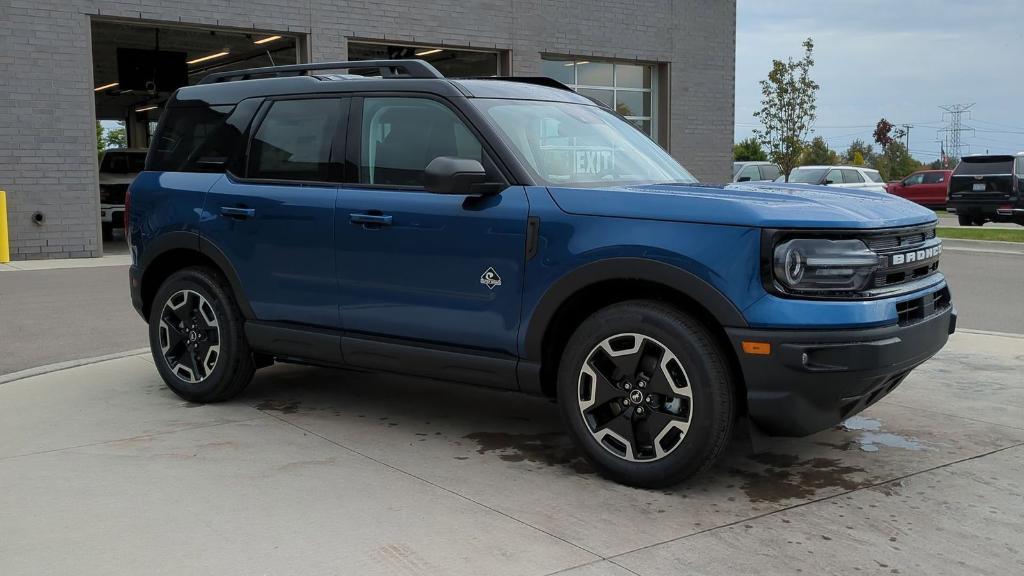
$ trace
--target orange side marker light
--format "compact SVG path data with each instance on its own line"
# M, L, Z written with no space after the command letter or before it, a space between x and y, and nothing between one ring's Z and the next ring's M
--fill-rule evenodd
M742 348L744 353L752 355L770 355L771 351L771 347L770 343L766 342L742 341Z

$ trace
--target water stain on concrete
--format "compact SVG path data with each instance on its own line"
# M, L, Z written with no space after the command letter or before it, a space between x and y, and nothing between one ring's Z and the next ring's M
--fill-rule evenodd
M567 468L578 474L594 474L593 469L564 434L552 432L547 433L523 434L496 432L477 432L464 436L478 444L478 454L496 453L501 460L508 462L530 462L552 467L559 466Z
M256 409L266 411L277 411L286 414L293 414L297 412L301 403L296 400L272 399L266 399L255 406Z
M741 488L752 502L776 502L792 499L805 499L813 497L819 489L838 488L848 491L859 489L870 484L865 470L858 467L844 465L840 459L828 458L817 458L801 459L796 455L765 453L749 456L749 459L765 467L759 471L736 468L729 469L729 473L744 480Z
M855 416L848 419L837 427L838 430L860 432L854 442L864 452L877 452L881 447L898 448L908 450L922 450L926 448L918 439L881 431L882 423L878 420L859 416ZM855 445L847 442L842 449L851 449Z

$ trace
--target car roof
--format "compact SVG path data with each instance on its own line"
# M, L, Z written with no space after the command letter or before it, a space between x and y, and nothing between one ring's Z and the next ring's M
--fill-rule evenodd
M195 85L180 88L172 98L171 106L190 103L210 105L233 105L246 98L294 95L357 92L410 92L427 93L449 98L493 98L565 102L589 105L598 105L557 81L542 77L499 77L454 79L446 78L426 62L419 60L392 60L388 61L360 61L281 66L219 73L208 76ZM379 69L380 77L327 72L346 69Z
M872 168L861 166L839 165L811 165L807 166L801 166L795 169L850 169L872 171L877 172L877 170Z

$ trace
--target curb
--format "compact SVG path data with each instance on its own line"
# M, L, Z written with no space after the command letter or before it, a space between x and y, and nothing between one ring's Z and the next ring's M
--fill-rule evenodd
M973 329L960 329L958 328L956 332L969 334L993 336L1020 339L1024 339L1024 334L1018 333L1012 333L993 331Z
M18 380L83 366L101 362L149 353L150 349L147 347L100 356L54 363L27 369L7 374L0 375L0 385Z

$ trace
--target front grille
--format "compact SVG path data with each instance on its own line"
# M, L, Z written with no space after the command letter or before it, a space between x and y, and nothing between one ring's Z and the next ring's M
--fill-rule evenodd
M914 245L922 243L936 236L935 228L933 227L924 230L918 229L911 231L895 232L883 235L868 237L862 239L867 244L868 248L876 252L891 250L903 247L910 247Z
M923 227L916 227L868 233L860 237L867 246L881 257L882 265L874 273L868 284L868 291L880 291L887 292L895 290L901 285L917 281L937 273L939 266L939 258L934 253L921 251L935 248L938 244L934 225ZM913 252L913 259L909 256ZM920 258L923 253L926 257Z
M950 307L951 303L950 294L947 286L921 297L903 302L897 303L898 322L900 326L905 326L919 322Z

